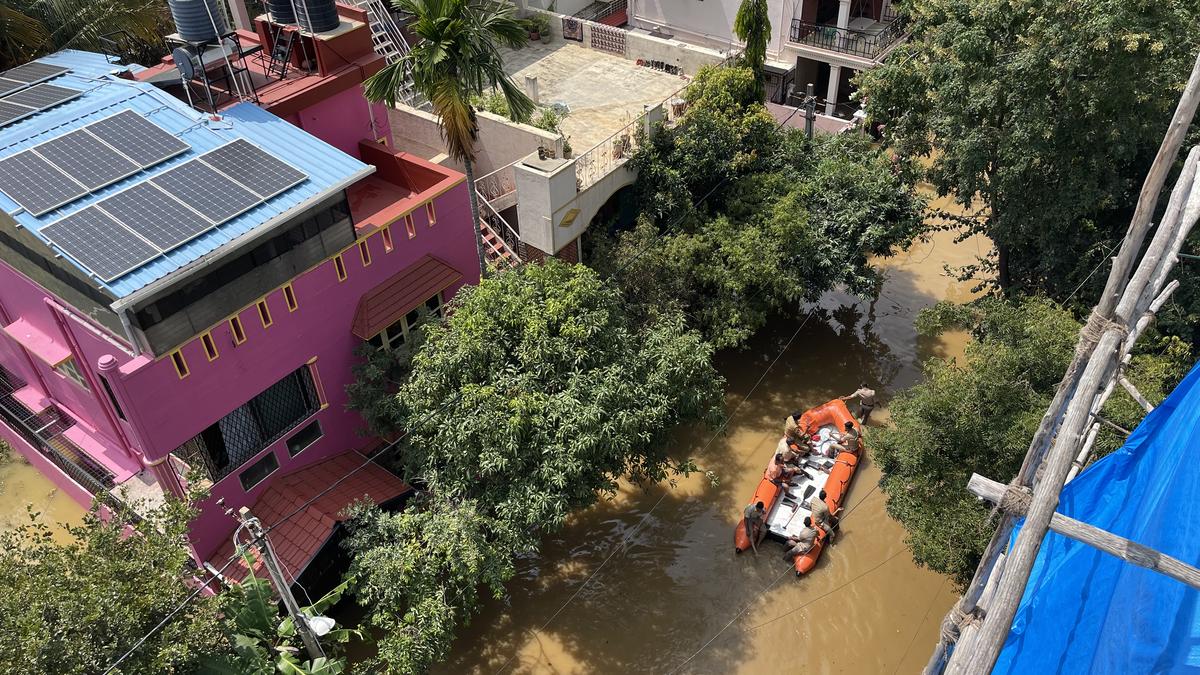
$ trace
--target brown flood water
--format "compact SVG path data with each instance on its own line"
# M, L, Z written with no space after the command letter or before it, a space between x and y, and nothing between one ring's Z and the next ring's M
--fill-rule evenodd
M546 539L540 556L521 562L504 600L491 602L455 642L453 654L436 672L572 674L579 673L918 673L936 640L939 621L956 597L945 578L916 566L905 546L903 528L886 515L878 485L879 472L868 456L854 478L840 536L811 574L797 580L778 543L764 542L759 556L733 554L732 532L781 432L781 419L791 410L809 407L854 390L861 379L875 384L885 404L872 417L871 426L887 423L887 399L918 381L923 358L961 354L965 334L934 340L918 337L911 322L920 309L943 299L962 301L970 298L970 287L945 276L942 266L970 263L987 243L973 238L955 245L952 234L943 233L879 264L887 277L877 301L867 303L841 294L829 294L797 334L804 317L776 321L743 352L723 354L718 365L728 380L727 410L735 411L725 433L713 438L711 431L680 434L678 454L695 456L703 468L717 473L722 483L714 488L700 475L681 481L677 487L631 488L575 517L564 530ZM795 338L762 381L757 381L795 333Z
M51 525L56 538L64 539L68 536L59 524L78 525L82 522L85 511L81 506L23 459L17 452L0 448L0 531L8 531L30 522L26 508L30 506L40 514L40 521Z

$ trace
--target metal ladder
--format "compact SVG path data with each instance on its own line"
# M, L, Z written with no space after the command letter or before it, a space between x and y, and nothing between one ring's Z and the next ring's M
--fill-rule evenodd
M389 12L385 0L348 0L349 4L353 5L367 12L374 50L386 59L389 64L400 61L410 48L402 33ZM427 100L414 88L411 76L408 76L397 98L407 105L426 110L430 107Z

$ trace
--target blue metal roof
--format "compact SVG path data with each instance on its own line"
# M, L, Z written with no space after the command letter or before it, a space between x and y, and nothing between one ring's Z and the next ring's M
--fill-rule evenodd
M295 207L322 199L357 178L373 172L373 168L249 102L223 110L220 121L214 121L153 85L117 78L113 73L126 68L111 65L103 54L65 50L38 60L70 68L72 72L50 81L54 84L85 91L83 96L0 129L0 159L123 110L133 110L190 144L191 150L38 217L31 216L7 196L0 192L0 208L47 244L39 229L117 192L233 140L244 138L309 175L306 181L186 243L107 283L93 276L92 283L119 298L126 297L282 215ZM86 275L91 273L64 253L63 257L78 266Z

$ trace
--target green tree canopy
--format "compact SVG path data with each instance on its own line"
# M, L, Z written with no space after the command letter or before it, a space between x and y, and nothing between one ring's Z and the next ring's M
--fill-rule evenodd
M0 0L0 69L9 68L47 53L66 48L100 50L100 36L123 31L146 47L139 56L147 61L162 54L163 34L169 33L170 20L165 0Z
M965 307L944 302L922 313L918 325L922 332L935 335L949 329L968 329L972 336L962 361L931 359L925 363L925 381L900 394L889 405L895 427L877 430L871 440L874 456L884 474L880 484L887 496L887 511L909 531L907 541L917 563L951 576L960 586L968 583L992 532L988 509L964 489L972 472L1007 482L1018 472L1029 443L1073 353L1080 326L1071 313L1044 299L1030 299L1014 305L997 299L987 299ZM1126 374L1153 403L1158 404L1183 376L1190 364L1189 348L1175 338L1162 338L1144 353L1136 355ZM1106 405L1105 416L1130 429L1138 423L1144 412L1119 388ZM1098 436L1096 458L1118 447L1125 439L1106 429Z
M664 306L678 306L716 347L739 346L763 325L772 312L793 310L839 284L861 294L872 291L875 278L867 257L888 255L922 232L923 201L915 195L907 166L893 161L860 135L820 136L811 141L801 133L783 130L755 98L753 75L744 67L702 70L688 93L689 111L677 127L663 130L633 159L640 172L635 186L643 210L636 228L598 239L594 265L617 280L637 315L652 315Z
M15 673L93 674L102 672L191 593L182 580L191 575L185 537L192 510L174 501L135 525L130 533L118 522L105 522L92 513L60 540L53 535L48 525L31 513L31 523L0 535L0 645L0 671ZM201 598L184 607L166 626L134 651L116 672L129 673L195 673L201 655L230 649L222 629L216 602Z
M965 225L992 238L996 252L974 271L1012 291L1046 294L1063 302L1124 234L1143 177L1159 144L1200 43L1200 6L1188 0L1101 0L1089 3L1024 0L924 0L904 6L911 17L912 38L893 52L881 67L862 72L857 81L872 119L884 123L886 140L903 156L929 158L929 178L939 192L970 208L978 198L982 210ZM1092 290L1098 291L1105 275L1094 276Z

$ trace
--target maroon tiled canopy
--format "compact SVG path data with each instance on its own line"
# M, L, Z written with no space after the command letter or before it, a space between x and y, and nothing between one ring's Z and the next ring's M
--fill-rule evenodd
M408 312L416 308L437 293L444 290L462 278L462 274L446 263L430 255L425 256L360 297L352 329L354 335L365 340L375 336Z

